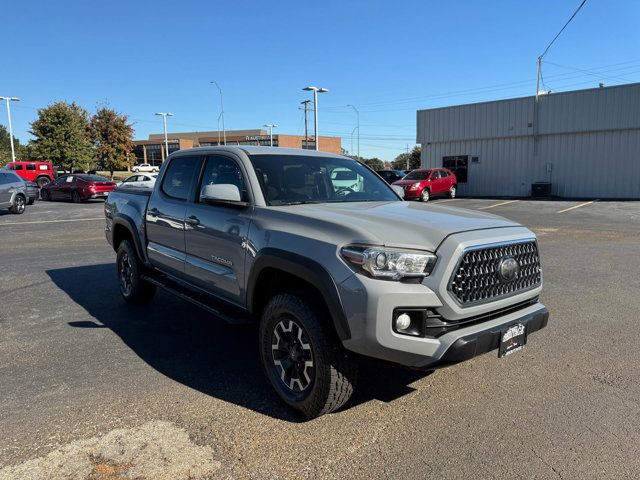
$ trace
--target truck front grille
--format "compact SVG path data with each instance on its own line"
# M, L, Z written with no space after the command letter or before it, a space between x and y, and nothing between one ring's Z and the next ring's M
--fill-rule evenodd
M537 244L534 239L525 241L486 247L471 248L465 251L449 283L448 288L453 297L463 306L467 306L483 303L510 296L535 288L541 284L541 272ZM517 262L519 268L513 279L505 278L504 271L500 273L500 264L510 257Z

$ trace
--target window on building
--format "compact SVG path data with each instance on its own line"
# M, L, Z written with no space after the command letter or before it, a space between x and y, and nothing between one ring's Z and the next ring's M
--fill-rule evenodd
M458 183L467 183L467 176L469 157L468 155L460 155L458 156L446 156L442 157L442 166L452 171L456 176Z

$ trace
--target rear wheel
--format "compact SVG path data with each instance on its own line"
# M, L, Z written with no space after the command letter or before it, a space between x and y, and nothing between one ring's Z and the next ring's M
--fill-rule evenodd
M127 240L123 240L118 246L116 263L119 285L122 296L127 303L134 305L145 305L149 303L153 297L156 291L156 287L141 278L143 270L143 266L139 260L131 243Z
M344 405L352 395L357 377L357 363L342 347L332 331L318 315L323 309L314 307L300 295L292 293L281 293L271 299L264 310L261 321L259 337L262 363L266 374L279 397L290 406L299 411L309 419L334 411Z
M12 214L20 214L24 213L26 206L25 208L26 202L25 197L21 195L17 195L14 201L13 205L10 210Z
M44 176L42 177L37 178L36 182L39 188L41 188L51 182L50 178Z
M452 199L455 198L456 198L457 191L457 187L454 185L453 184L450 188L448 193L448 197Z
M421 193L420 197L420 201L424 202L428 202L430 198L430 193L428 189L429 188L425 188Z
M30 198L27 203L27 205L33 205L35 201L35 199L34 198Z

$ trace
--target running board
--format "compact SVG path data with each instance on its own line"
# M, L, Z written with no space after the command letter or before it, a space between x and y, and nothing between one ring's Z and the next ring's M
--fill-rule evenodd
M217 301L209 295L191 290L167 278L162 277L150 276L142 274L140 278L182 299L187 301L216 316L228 323L234 325L245 325L254 323L249 314L237 307L223 305L223 301Z

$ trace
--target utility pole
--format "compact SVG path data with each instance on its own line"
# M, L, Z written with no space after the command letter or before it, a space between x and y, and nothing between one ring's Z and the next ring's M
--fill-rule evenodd
M214 80L209 83L216 85L215 86L218 88L220 97L220 108L221 110L220 117L222 120L223 140L225 146L226 144L226 134L224 117L223 98L222 90L218 83Z
M302 89L308 91L313 91L314 97L314 128L315 146L315 150L318 151L319 149L318 126L318 96L317 98L318 93L325 93L329 90L325 88L320 88L313 86L309 86Z
M165 149L165 161L169 154L168 143L167 128L166 117L169 116L173 116L173 114L168 112L159 112L154 115L162 116L163 118L164 135Z
M537 76L536 91L535 100L536 104L538 103L539 93L539 88L541 77L541 68L542 56L539 56L537 60Z
M359 149L360 141L359 143L360 137L360 130L359 113L358 109L353 105L346 105L349 107L354 108L352 109L356 112L357 120L357 133L358 131L357 138L357 154L358 160L360 157L360 147Z
M308 147L308 127L307 118L308 104L311 103L311 100L305 100L301 102L300 103L304 106L300 109L304 110L304 116L305 136L305 147L309 148Z
M11 152L12 156L12 161L14 162L16 161L14 145L11 116L10 107L10 101L19 101L20 99L16 97L0 97L0 100L4 100L6 103L7 114L10 139Z

